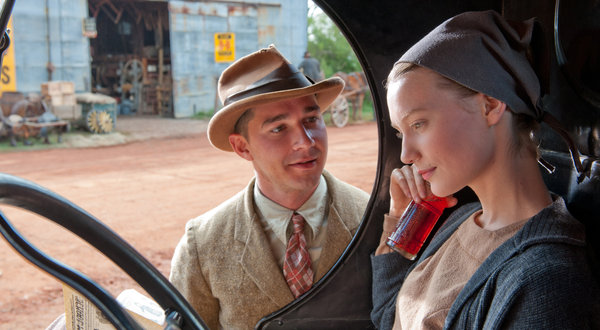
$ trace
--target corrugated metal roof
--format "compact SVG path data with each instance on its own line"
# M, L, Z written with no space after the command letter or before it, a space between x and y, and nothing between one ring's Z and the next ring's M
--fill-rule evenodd
M216 103L216 82L219 75L230 63L215 63L214 52L214 33L231 32L235 34L235 57L238 58L273 43L293 63L299 63L307 44L307 1L293 0L229 1L178 1L168 1L168 20L174 103L174 113L176 117L188 117L197 112L212 111ZM88 0L18 0L13 11L14 40L17 80L17 89L22 92L39 92L41 83L49 79L47 64L51 63L54 68L51 79L73 81L77 91L91 91L91 66L90 41L82 34L82 21L88 16ZM161 0L146 1L128 0L111 0L111 4L129 6L146 2L166 2ZM94 9L100 0L89 0Z
M172 61L175 117L186 117L198 112L211 112L215 106L220 107L216 93L216 84L219 74L231 63L216 63L214 57L214 33L231 32L235 34L235 57L238 58L274 43L289 60L299 62L307 44L306 25L307 1L290 0L253 2L249 1L205 1L201 2L179 1L169 1L169 7L171 28L170 33Z

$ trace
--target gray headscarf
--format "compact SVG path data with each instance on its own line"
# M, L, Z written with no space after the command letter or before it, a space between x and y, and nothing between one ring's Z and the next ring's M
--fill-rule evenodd
M460 14L447 20L429 33L409 49L397 62L407 62L428 68L462 85L505 102L512 112L531 116L539 122L545 122L562 136L569 146L573 161L579 173L583 172L578 150L568 134L554 117L543 110L541 99L541 89L539 80L529 60L528 56L534 28L534 18L521 22L508 22L497 12L491 10L478 12L468 12ZM541 164L548 168L553 167L541 159Z

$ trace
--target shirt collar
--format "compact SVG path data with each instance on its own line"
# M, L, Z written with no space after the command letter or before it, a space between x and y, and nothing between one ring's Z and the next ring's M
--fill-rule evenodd
M279 240L286 244L288 236L291 232L290 220L294 212L296 212L303 216L307 223L313 238L316 236L324 221L327 202L327 184L323 176L321 176L318 186L311 196L301 207L296 210L291 210L276 203L265 196L260 191L257 184L254 185L253 194L257 209L257 212L265 230L271 230Z

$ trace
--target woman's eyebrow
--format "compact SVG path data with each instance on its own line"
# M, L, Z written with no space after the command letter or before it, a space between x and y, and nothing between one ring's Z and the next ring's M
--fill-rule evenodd
M409 117L419 113L422 112L426 111L427 109L423 107L418 107L420 108L414 108L409 110L408 112L401 116L400 121L403 122Z

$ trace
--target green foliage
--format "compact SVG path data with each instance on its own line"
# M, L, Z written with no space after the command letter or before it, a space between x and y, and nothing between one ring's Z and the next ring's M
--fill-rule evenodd
M7 152L27 151L38 150L61 148L65 147L65 143L58 143L58 135L54 133L49 134L49 139L50 143L46 144L41 137L36 137L34 136L29 138L29 142L32 144L27 145L24 140L24 138L20 136L16 137L16 141L17 145L13 147L10 143L10 139L4 135L0 135L0 153ZM62 136L63 140L64 138L75 133L64 133Z
M374 109L374 108L372 99L370 91L365 94L365 98L363 104L362 115L363 121L371 121L375 120Z
M204 120L210 120L214 114L214 111L210 110L211 111L202 112L198 112L194 114L191 118L191 119Z
M313 10L311 14L308 18L308 50L312 56L320 61L325 77L330 77L335 73L340 71L347 73L351 72L362 71L359 63L352 49L345 38L329 17L320 10Z
M328 16L315 5L309 4L308 27L308 50L314 58L319 60L323 71L326 78L330 77L337 72L349 73L363 71L356 56L350 45L338 28ZM362 121L369 121L374 120L373 104L370 93L366 92L362 110ZM324 112L324 118L327 125L332 125L329 112ZM351 117L348 124L354 124Z

